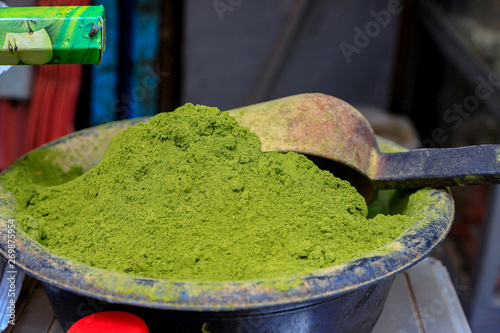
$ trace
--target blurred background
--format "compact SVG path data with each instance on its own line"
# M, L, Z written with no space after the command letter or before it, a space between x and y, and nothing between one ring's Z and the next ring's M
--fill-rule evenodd
M345 0L286 0L280 1L250 0L188 0L184 1L136 0L74 0L5 0L9 6L60 5L104 5L106 12L107 48L100 66L63 65L59 66L18 66L0 76L0 170L24 153L44 143L76 130L116 120L146 116L170 111L187 102L212 106L225 110L298 93L321 92L341 98L357 107L369 120L377 133L408 148L450 147L499 142L500 102L500 2L492 0L426 0L422 1L396 0L351 1ZM482 332L497 331L500 326L500 214L495 211L500 205L496 187L475 186L453 189L456 206L456 218L453 229L446 241L434 254L447 266L473 331Z

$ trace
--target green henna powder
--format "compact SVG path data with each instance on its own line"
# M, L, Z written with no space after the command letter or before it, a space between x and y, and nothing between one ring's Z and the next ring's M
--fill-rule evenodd
M240 126L228 113L222 113L216 108L187 104L173 112L160 114L152 118L150 123L142 123L126 129L112 140L101 163L82 175L77 167L65 173L56 168L55 174L61 174L59 183L48 184L32 178L19 182L19 174L7 173L1 180L6 189L14 193L18 203L17 221L26 233L54 253L97 267L144 277L178 280L209 281L247 280L309 273L316 270L347 262L371 252L395 239L411 225L410 218L402 215L385 216L380 214L368 219L368 210L364 200L351 185L318 168L304 156L296 153L261 153L259 137Z

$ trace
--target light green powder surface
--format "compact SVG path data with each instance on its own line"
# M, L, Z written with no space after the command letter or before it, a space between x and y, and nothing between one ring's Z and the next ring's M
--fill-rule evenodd
M54 171L71 180L60 184L45 184L35 177L25 177L15 172L7 173L1 180L4 187L15 194L18 204L18 222L23 230L55 254L74 259L89 265L146 277L180 280L207 281L247 280L308 273L352 260L391 242L410 226L409 217L400 215L388 216L378 215L370 219L364 199L349 184L318 168L304 156L293 153L261 153L259 137L238 125L233 118L215 108L187 104L173 112L160 114L152 118L150 123L130 127L113 139L102 162L79 177L75 167L66 176L56 166ZM41 168L35 159L26 167Z

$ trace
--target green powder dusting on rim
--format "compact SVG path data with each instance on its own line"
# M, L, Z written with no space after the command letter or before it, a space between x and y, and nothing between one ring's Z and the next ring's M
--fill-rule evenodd
M101 163L73 180L51 186L30 180L20 185L14 172L6 173L1 181L6 189L14 193L18 203L18 222L23 230L55 254L74 259L92 266L153 278L199 281L232 281L271 278L308 273L355 259L391 242L411 225L409 218L403 215L367 217L368 211L362 196L349 184L318 168L304 156L294 153L261 153L259 137L240 126L228 113L221 113L215 108L187 104L173 112L160 114L152 118L150 123L129 127L113 139Z

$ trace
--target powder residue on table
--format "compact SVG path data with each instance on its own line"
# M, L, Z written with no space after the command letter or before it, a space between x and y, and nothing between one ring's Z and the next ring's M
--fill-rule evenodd
M54 253L93 266L145 277L179 280L208 281L245 280L303 274L349 261L391 242L410 226L409 217L400 215L368 217L365 201L349 183L319 169L303 155L292 153L261 153L259 137L240 126L231 116L214 108L187 104L173 112L159 114L147 122L128 128L113 139L101 163L71 181L51 186L34 181L21 184L7 173L1 180L6 189L13 192L18 202L17 222L26 233Z

